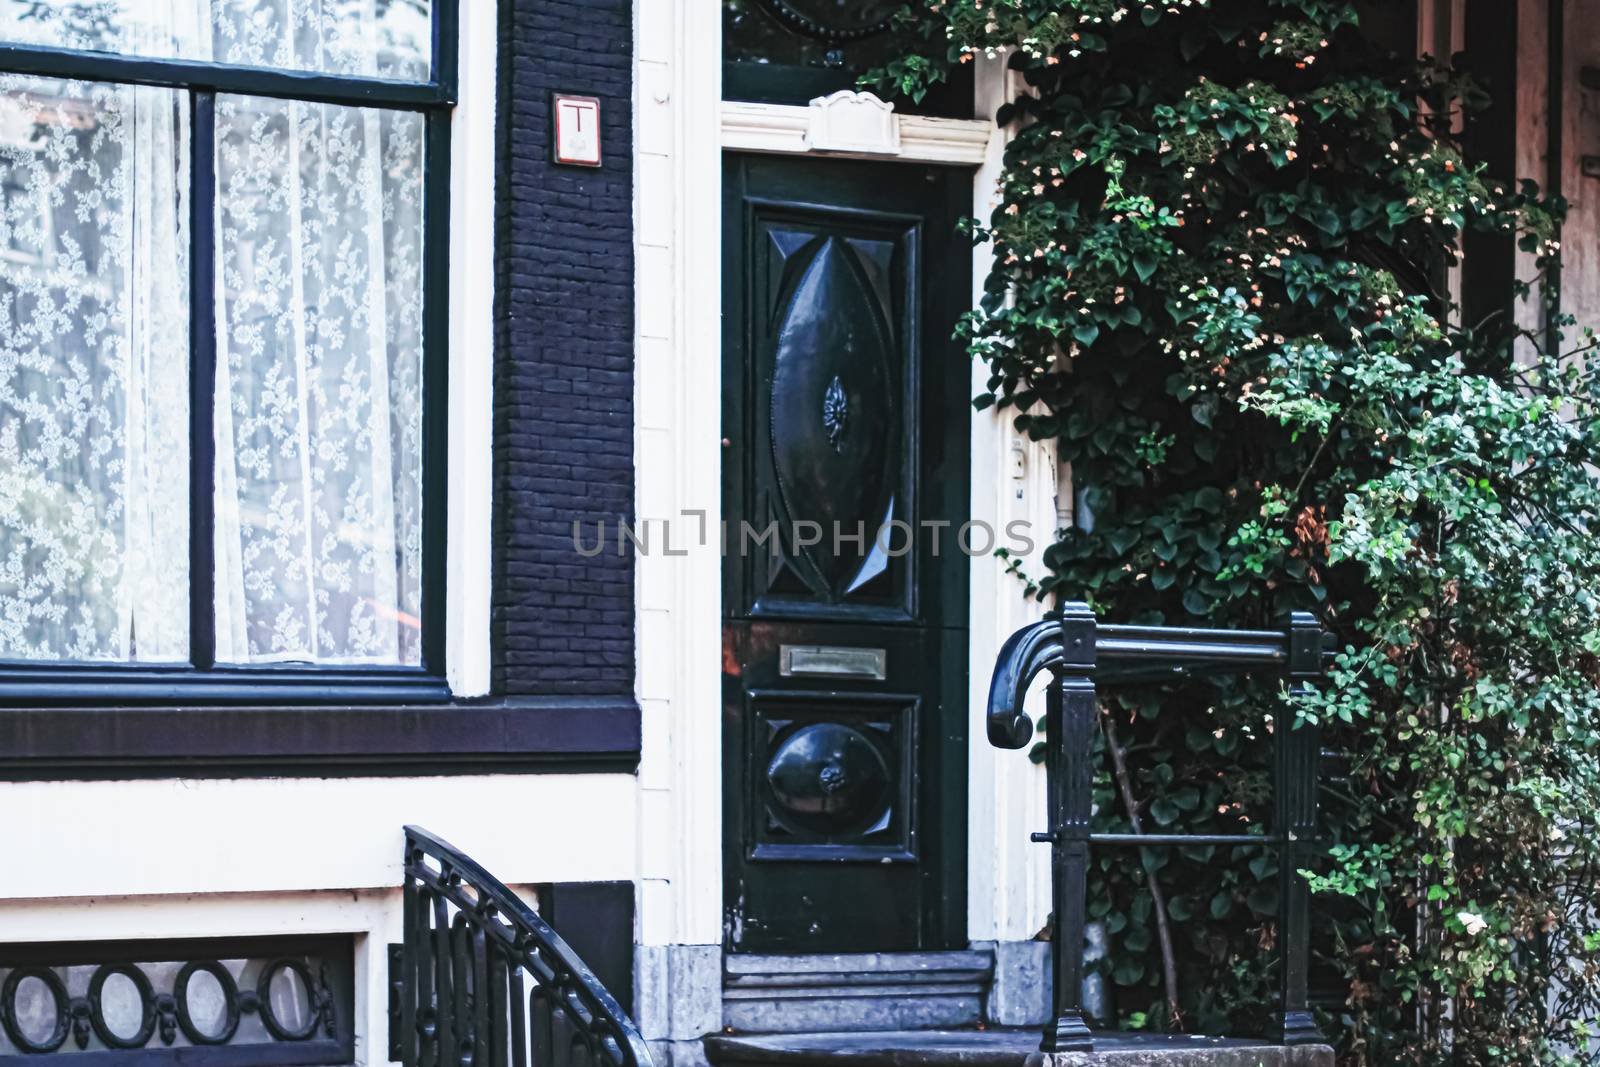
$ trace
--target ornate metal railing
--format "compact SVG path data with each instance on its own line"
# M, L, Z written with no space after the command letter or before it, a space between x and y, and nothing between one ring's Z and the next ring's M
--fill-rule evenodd
M399 1003L390 1056L411 1067L653 1067L650 1051L624 1010L584 963L530 906L466 855L423 829L405 827L404 936L395 991Z
M1274 826L1268 835L1091 834L1093 738L1098 724L1097 685L1162 678L1190 672L1282 672L1294 688L1323 673L1324 634L1313 615L1296 612L1282 631L1236 631L1100 625L1086 604L1070 603L1055 617L1017 631L1002 648L991 683L987 716L988 739L999 748L1021 749L1029 743L1034 725L1022 705L1031 681L1044 669L1052 672L1046 700L1046 756L1050 829L1032 838L1052 845L1052 877L1055 932L1052 940L1053 1018L1045 1027L1042 1051L1092 1051L1094 1040L1081 1002L1089 847L1173 847L1185 845L1270 845L1279 849L1279 943L1281 947L1280 1034L1286 1045L1321 1041L1307 1002L1310 908L1309 884L1297 872L1304 867L1315 838L1320 737L1317 726L1280 716L1274 733Z
M34 943L0 945L0 1067L51 1056L117 1063L119 1058L145 1067L180 1066L200 1058L219 1067L305 1067L352 1062L355 1055L353 996L354 941L343 936L318 936Z

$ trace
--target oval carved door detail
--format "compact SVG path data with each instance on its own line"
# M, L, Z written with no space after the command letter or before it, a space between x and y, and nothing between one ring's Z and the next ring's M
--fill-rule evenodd
M816 594L828 600L841 600L883 571L882 551L874 552L882 525L892 516L899 452L900 418L891 330L866 269L852 242L832 235L811 238L792 259L799 262L798 276L775 317L770 406L770 442L779 491L779 515L799 576Z

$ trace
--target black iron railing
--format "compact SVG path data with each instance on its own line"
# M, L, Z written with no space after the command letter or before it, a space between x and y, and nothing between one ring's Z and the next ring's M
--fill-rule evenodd
M1296 612L1282 631L1239 631L1100 625L1086 604L1070 603L1055 617L1017 631L1002 648L991 684L987 720L988 738L997 747L1017 749L1027 746L1034 727L1022 704L1031 681L1043 670L1053 672L1046 699L1046 756L1050 829L1033 840L1051 844L1055 932L1052 943L1053 1019L1045 1026L1042 1051L1092 1050L1093 1038L1082 1005L1083 956L1089 850L1091 846L1270 845L1279 849L1279 943L1281 947L1281 1037L1287 1045L1321 1041L1307 1002L1310 887L1297 872L1305 866L1316 832L1319 729L1287 715L1278 717L1274 734L1274 825L1269 835L1091 834L1093 738L1098 725L1097 685L1162 678L1189 672L1281 672L1294 688L1323 673L1324 635L1314 616Z
M405 827L404 935L395 994L400 999L390 1055L410 1067L653 1067L650 1052L627 1013L570 948L528 905L470 858L424 829Z

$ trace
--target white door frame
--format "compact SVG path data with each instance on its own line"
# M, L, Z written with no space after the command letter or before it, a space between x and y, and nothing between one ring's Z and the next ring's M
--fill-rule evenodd
M638 695L643 711L643 748L639 778L641 989L659 986L666 997L640 997L641 1021L648 1037L688 1040L720 1027L720 946L723 941L721 659L721 190L724 150L974 166L974 214L985 219L992 210L1006 137L989 122L897 115L857 93L809 107L721 101L721 5L698 0L636 0L636 251L637 257L636 514L652 531L651 551L637 554ZM990 668L1005 636L1043 611L999 559L978 558L970 566L968 935L974 941L1026 942L1042 925L1049 911L1047 851L1027 843L1044 811L1042 774L1019 753L997 752L985 740L982 717ZM1003 414L972 412L970 517L1003 531L1012 520L1029 522L1038 549L1023 565L1032 574L1057 525L1054 448L1023 439ZM1001 60L979 61L977 114L990 116L1014 87ZM973 250L974 302L989 268L989 249ZM975 363L971 382L974 395L985 387L987 371ZM662 551L664 525L672 527L672 556ZM705 974L681 973L690 957Z

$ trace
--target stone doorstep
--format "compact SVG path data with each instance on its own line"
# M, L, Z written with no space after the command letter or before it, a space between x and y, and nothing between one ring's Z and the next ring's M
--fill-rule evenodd
M709 1035L705 1040L706 1055L713 1067L1333 1067L1333 1052L1325 1046L1287 1047L1248 1041L1198 1037L1108 1033L1096 1035L1096 1051L1048 1054L1038 1052L1038 1030L991 1029L765 1035Z
M730 953L724 959L725 974L729 982L782 977L792 980L801 976L836 975L868 976L878 974L966 974L976 978L987 977L993 966L993 952L987 948L961 950L885 953L830 953L797 955Z
M1034 1053L1024 1062L1030 1067L1334 1067L1334 1054L1330 1046L1292 1046L1185 1048L1179 1047L1109 1050L1104 1051L1052 1054Z
M732 954L725 957L722 994L723 1024L744 1033L814 1033L819 1031L900 1030L962 1027L977 1024L993 976L994 954L986 949L935 952L789 955Z

